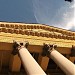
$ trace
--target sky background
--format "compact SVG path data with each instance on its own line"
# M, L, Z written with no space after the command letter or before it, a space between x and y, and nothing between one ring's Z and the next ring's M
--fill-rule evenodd
M31 23L36 23L47 24L51 26L60 27L60 28L69 29L75 31L75 21L74 23L75 17L75 9L74 11L75 7L75 0L72 2L71 3L64 0L0 0L0 21L16 22L20 22Z

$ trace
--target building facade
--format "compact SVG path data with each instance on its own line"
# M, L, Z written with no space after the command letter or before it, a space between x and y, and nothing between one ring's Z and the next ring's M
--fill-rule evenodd
M54 61L46 56L42 56L43 49L44 43L47 44L53 45L53 44L57 45L57 46L56 50L68 59L74 64L75 64L75 48L72 49L72 48L75 44L75 32L69 31L67 30L54 27L42 24L34 24L18 23L4 22L0 22L0 69L1 73L5 72L6 73L8 73L8 75L10 75L10 73L13 73L12 75L16 72L17 74L18 75L20 74L20 71L23 75L25 74L24 70L23 65L19 56L18 53L15 55L12 54L13 48L13 42L14 40L18 42L25 42L25 41L29 42L29 44L27 48L28 50L34 58L39 64L44 71L48 73L51 73L53 75L53 73L58 73L58 69L59 71L60 69L61 75L63 75L63 73L60 68L56 65ZM6 68L8 71L6 72ZM54 70L57 72L52 71Z

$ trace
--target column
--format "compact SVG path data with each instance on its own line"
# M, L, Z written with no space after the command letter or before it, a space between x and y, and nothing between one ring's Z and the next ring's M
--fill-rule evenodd
M29 52L25 47L24 47L20 49L19 52L20 57L22 61L24 67L28 75L46 75L46 74L35 60Z
M75 75L75 65L70 61L57 51L56 50L52 50L50 53L50 58L53 59L56 64L68 75Z

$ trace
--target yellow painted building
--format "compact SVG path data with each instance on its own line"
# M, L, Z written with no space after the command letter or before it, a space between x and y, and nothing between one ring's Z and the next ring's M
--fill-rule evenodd
M1 74L4 73L8 75L25 75L25 72L22 64L20 59L18 55L13 55L11 54L13 49L13 40L20 42L28 41L29 43L28 49L29 51L39 64L42 68L44 71L52 73L50 74L53 75L58 74L64 75L59 68L55 63L56 62L52 62L54 61L50 59L46 56L44 58L41 54L43 51L43 45L44 43L49 44L53 45L52 44L58 45L57 46L56 50L62 54L67 58L74 63L75 63L75 58L74 54L73 56L71 56L73 52L71 51L72 47L72 45L75 45L75 32L70 31L63 29L57 28L55 27L42 24L35 24L19 23L4 22L0 22L0 70ZM60 74L58 70L60 70L61 73ZM54 69L55 71L55 72L53 71ZM53 74L54 73L56 74Z

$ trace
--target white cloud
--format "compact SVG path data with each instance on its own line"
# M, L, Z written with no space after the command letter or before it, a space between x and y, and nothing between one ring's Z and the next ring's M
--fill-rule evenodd
M67 20L67 22L66 23L65 29L70 29L70 30L74 30L75 31L75 4L74 3L70 7L69 10L70 10L70 12L66 12L66 14L64 15L65 20ZM68 20L67 19L68 19Z
M72 2L70 3L71 2L66 2L63 0L64 1L58 0L46 0L48 1L44 0L32 0L33 4L33 9L34 15L38 23L40 23L52 25L58 27L60 27L66 29L71 29L75 27L75 21L74 23L75 17L75 11L74 13L75 9L74 11L75 7L75 4L74 3L75 1Z
M65 28L68 29L72 29L70 28L75 27L74 19L73 19L69 22L68 22Z

